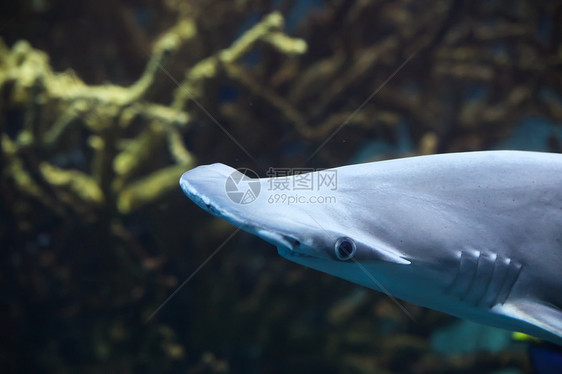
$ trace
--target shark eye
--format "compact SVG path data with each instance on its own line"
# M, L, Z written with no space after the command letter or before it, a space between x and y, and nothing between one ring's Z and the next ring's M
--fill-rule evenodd
M342 261L346 261L351 259L354 255L356 251L356 245L354 241L350 238L346 237L342 237L337 240L334 247L336 257Z

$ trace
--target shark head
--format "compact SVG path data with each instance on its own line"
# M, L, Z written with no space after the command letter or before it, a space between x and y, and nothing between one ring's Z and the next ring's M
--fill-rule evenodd
M340 180L338 187L326 191L312 190L302 190L283 193L274 186L287 182L292 185L295 177L265 178L252 178L235 169L222 164L214 164L195 168L183 174L180 180L180 185L185 194L204 210L240 228L261 238L277 247L278 253L285 258L297 263L361 284L368 284L369 288L379 289L372 281L372 276L365 273L365 268L387 264L398 264L405 265L411 263L389 241L385 241L373 233L363 229L368 223L366 218L355 209L350 210L350 200L345 188L341 186L344 180ZM318 171L309 175L312 180L318 180ZM357 205L357 209L366 209Z

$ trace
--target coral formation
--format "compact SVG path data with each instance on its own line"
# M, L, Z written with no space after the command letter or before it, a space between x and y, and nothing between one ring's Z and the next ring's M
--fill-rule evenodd
M92 155L88 165L83 165L87 171L57 168L43 159L39 165L39 173L50 190L64 189L78 205L86 205L116 202L116 209L126 215L148 202L154 201L176 186L180 174L196 165L194 158L185 146L181 136L197 115L192 115L187 107L188 101L198 103L205 91L205 80L216 80L221 71L240 70L235 65L260 41L270 45L281 54L291 55L304 53L307 45L303 40L291 38L282 33L283 18L279 12L273 12L243 34L229 48L221 50L185 70L185 76L173 93L173 100L168 106L148 101L147 96L158 96L154 91L157 80L168 79L167 59L197 35L194 24L186 20L180 22L156 42L144 73L135 83L128 87L112 85L87 86L71 70L57 74L52 71L46 54L33 48L25 41L17 42L10 52L2 42L4 74L0 78L0 86L8 100L3 104L11 109L26 107L24 125L12 138L8 135L17 125L9 124L12 128L3 134L2 142L8 168L16 168L26 154L49 153L74 135L85 132ZM20 189L48 204L44 188L28 176L29 172L19 167L16 180ZM148 164L154 153L167 154L174 162L150 166L156 170L138 180L132 179Z

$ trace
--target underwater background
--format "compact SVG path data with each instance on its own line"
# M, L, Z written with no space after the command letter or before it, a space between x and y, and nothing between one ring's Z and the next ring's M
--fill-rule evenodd
M220 162L239 168L250 168L264 178L268 169L298 167L325 168L382 159L435 153L499 149L562 152L562 1L333 0L119 0L21 0L0 3L0 370L4 373L478 373L514 374L534 372L527 341L513 341L511 333L467 322L404 302L415 320L411 320L384 295L284 260L271 245L242 231L225 243L235 228L203 211L183 195L177 182L182 173L198 165ZM186 280L185 286L163 303Z

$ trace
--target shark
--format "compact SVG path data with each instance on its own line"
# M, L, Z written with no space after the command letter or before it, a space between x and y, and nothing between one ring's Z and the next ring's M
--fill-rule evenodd
M527 334L562 346L562 154L520 151L481 151L420 156L352 165L291 175L256 178L220 163L196 167L180 176L180 185L185 194L204 210L274 245L280 255L291 261L421 306L480 323Z

